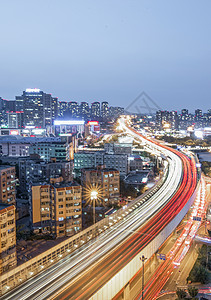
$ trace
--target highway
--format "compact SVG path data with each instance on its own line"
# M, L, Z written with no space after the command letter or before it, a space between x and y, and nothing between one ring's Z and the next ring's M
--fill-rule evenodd
M125 127L125 131L129 134L134 135L138 138L145 141L150 147L154 148L161 153L167 158L169 165L168 175L167 178L159 190L146 201L142 200L138 198L134 209L119 222L97 237L81 247L73 253L36 276L27 281L15 289L4 295L1 299L60 299L87 299L92 295L121 269L149 243L177 214L185 205L195 190L196 184L196 174L195 161L176 151L152 141L146 139L128 127Z

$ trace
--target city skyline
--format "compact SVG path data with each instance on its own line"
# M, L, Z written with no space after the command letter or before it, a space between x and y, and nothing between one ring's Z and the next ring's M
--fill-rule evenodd
M54 95L50 92L44 91L41 89L36 87L36 88L33 87L32 89L31 87L23 90L21 93L25 92L26 90L35 89L39 90L47 94L51 95L52 98L57 99L59 103L65 102L69 103L72 102L80 104L81 103L88 103L90 107L89 107L91 110L91 105L100 102L98 103L108 102L110 108L112 106L110 102L105 99L96 99L98 98L90 99L80 99L82 100L74 99L59 99L61 98L57 95ZM167 109L167 107L162 107L161 109L157 108L156 110L154 106L153 112L149 113L149 115L152 114L156 115L156 111L160 111L158 110L165 111L176 111L177 113L181 113L183 109L188 109L189 113L195 113L195 110L199 109L203 111L201 112L206 112L211 109L210 108L211 106L208 105L207 108L203 109L200 107L202 107L200 102L200 105L193 106L189 109L188 107L184 105L179 108L171 109ZM0 96L3 100L10 101L15 101L15 98L18 97L17 94L16 95L11 98L13 99L10 99ZM142 111L144 112L140 111L141 114L147 114L147 112L145 112L149 109L146 107L142 109L144 110ZM131 112L129 108L127 112L134 113L133 108ZM125 109L126 107L121 106Z
M159 106L168 110L197 107L199 100L202 110L209 110L210 95L210 43L208 37L211 24L209 14L211 3L205 0L202 5L188 1L174 1L173 4L166 1L159 3L155 1L118 1L114 3L110 1L102 1L76 2L63 0L62 4L56 1L38 1L34 3L23 0L10 3L5 2L1 4L2 17L0 21L1 35L1 54L0 61L1 65L0 96L7 99L12 99L13 95L22 93L22 87L38 87L44 91L51 91L53 95L58 95L61 100L72 99L77 100L98 99L107 101L114 106L127 106L142 91L146 91Z

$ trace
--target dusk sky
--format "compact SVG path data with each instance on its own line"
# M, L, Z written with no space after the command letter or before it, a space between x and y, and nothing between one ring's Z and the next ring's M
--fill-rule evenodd
M169 110L187 108L192 111L197 108L211 109L211 40L210 36L211 28L211 0L193 0L88 0L15 0L5 1L1 0L0 5L0 97L13 100L16 95L21 95L23 90L30 87L35 87L53 95L64 101L108 101L110 105L125 107L137 97L144 90L161 108Z

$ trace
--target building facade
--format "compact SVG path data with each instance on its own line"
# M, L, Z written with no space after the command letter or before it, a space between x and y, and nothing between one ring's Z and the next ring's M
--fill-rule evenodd
M51 184L41 185L33 185L31 191L31 203L32 213L31 218L32 222L32 226L35 233L48 234L58 237L71 236L78 232L82 229L82 198L81 200L82 192L81 187L75 183L71 183L57 182L60 180L54 179Z
M104 205L109 204L113 204L118 203L119 199L120 191L120 172L116 170L112 169L106 169L101 166L95 169L83 169L82 172L81 179L82 185L84 189L91 186L96 187L96 186L100 188L99 197L99 201L103 203ZM84 200L86 200L86 193L83 193Z
M43 183L41 182L46 182L50 183L51 178L58 177L62 177L64 182L69 182L73 180L73 161L58 161L55 159L51 159L51 161L45 161L38 159L27 158L23 159L19 159L19 181L20 189L22 193L29 193L30 185L34 184L38 182Z
M15 214L15 206L13 205L0 204L0 274L1 274L9 269L14 267L17 265L16 244L16 235Z
M0 167L0 202L5 204L14 205L15 205L16 201L16 184L15 167L4 165L6 166L2 165Z

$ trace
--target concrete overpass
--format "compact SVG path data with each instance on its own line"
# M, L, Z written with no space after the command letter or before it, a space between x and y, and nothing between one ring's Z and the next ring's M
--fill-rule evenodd
M5 295L1 299L112 299L120 290L125 289L123 295L125 299L129 299L130 280L138 271L141 267L140 255L144 255L149 259L176 227L185 215L193 202L197 187L197 183L195 162L192 157L188 158L183 154L160 145L144 138L129 128L125 127L126 132L133 135L145 142L153 151L157 151L166 157L166 167L163 179L153 189L124 208L107 221L103 221L74 238L58 249L52 249L48 254L44 254L45 259L38 258L23 268L4 276L1 281L3 293L20 283L19 279L23 279L23 274L27 274L27 278L32 278ZM38 270L44 270L33 278L33 266ZM58 257L65 256L68 252L72 253L58 261ZM52 257L48 261L47 257ZM47 259L48 264L44 264Z

